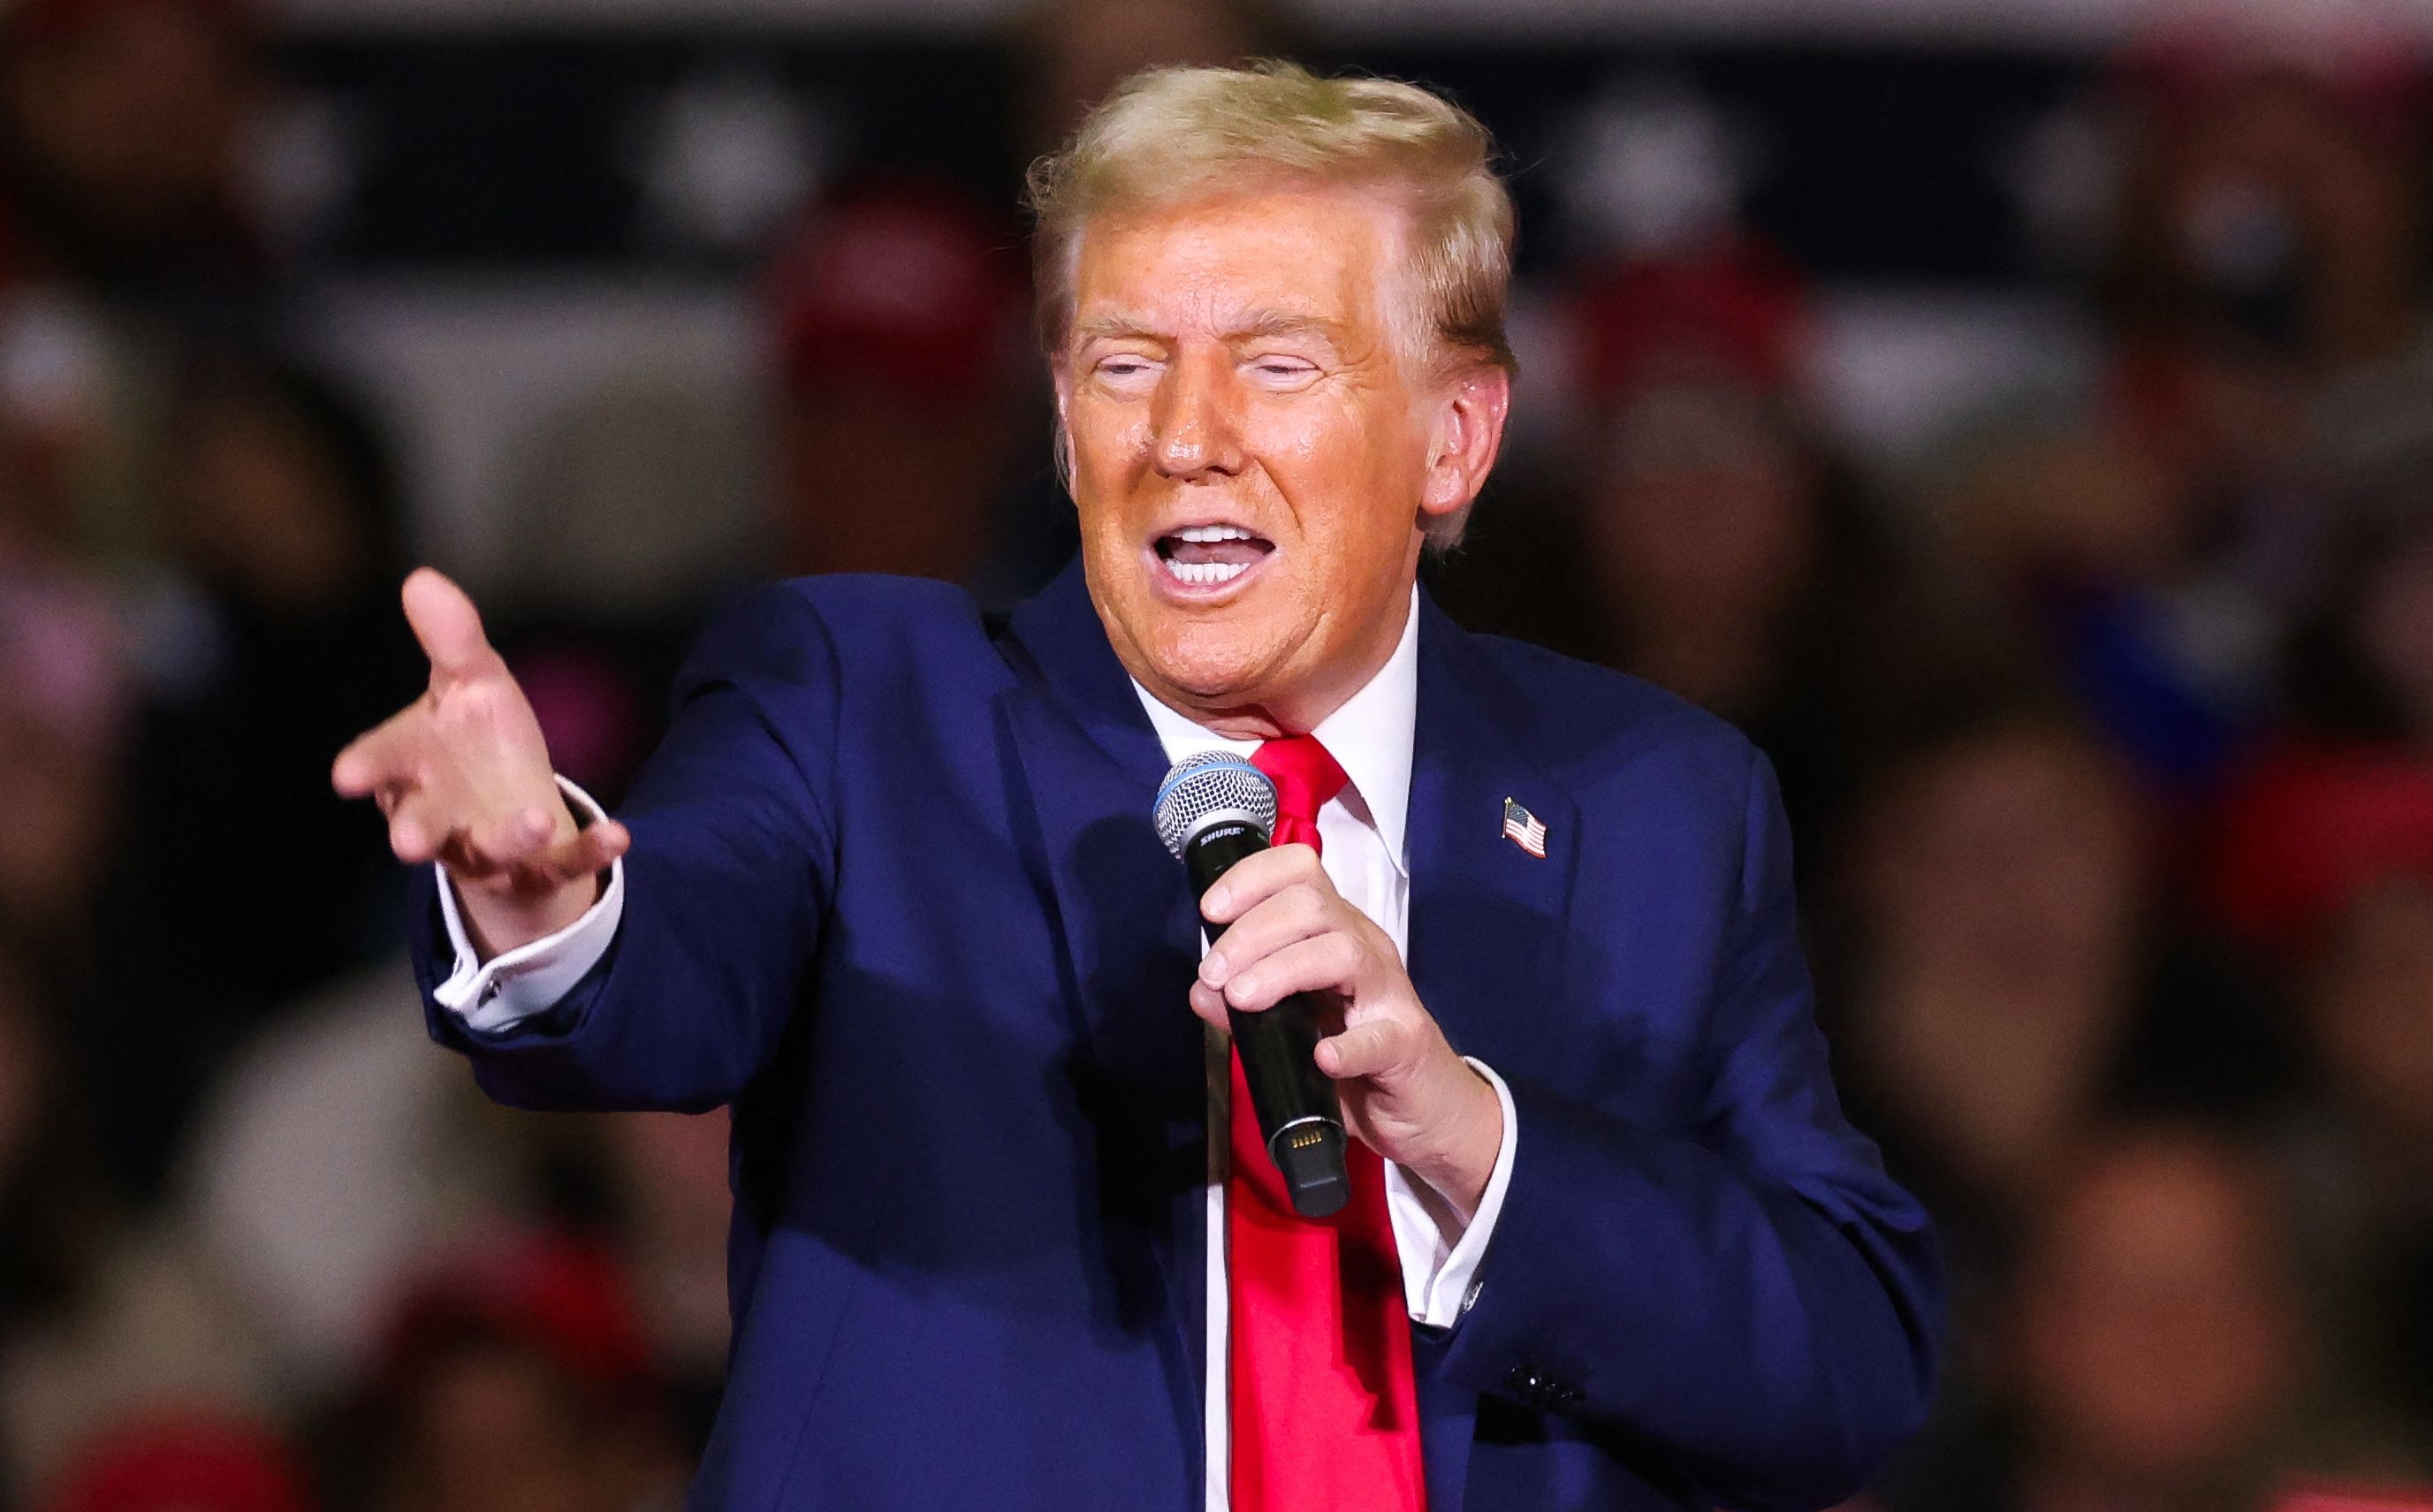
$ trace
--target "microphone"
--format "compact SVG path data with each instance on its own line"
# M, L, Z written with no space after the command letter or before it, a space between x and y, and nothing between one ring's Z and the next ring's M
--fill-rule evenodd
M1267 1150L1283 1177L1296 1213L1320 1219L1340 1211L1350 1197L1340 1104L1332 1082L1313 1061L1319 1035L1319 1005L1306 994L1294 994L1263 1011L1228 1011L1231 1026ZM1247 759L1224 751L1196 754L1175 764L1159 786L1154 806L1155 825L1168 849L1186 866L1196 900L1238 861L1269 846L1279 802L1271 781ZM1224 931L1224 926L1203 922L1212 944Z

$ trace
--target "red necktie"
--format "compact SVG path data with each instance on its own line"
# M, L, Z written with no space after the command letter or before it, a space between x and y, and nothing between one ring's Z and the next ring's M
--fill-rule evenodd
M1313 1221L1297 1215L1263 1142L1237 1055L1233 1059L1227 1215L1232 1512L1423 1512L1425 1503L1408 1316L1379 1157L1356 1137L1347 1143L1351 1199L1331 1218ZM1347 776L1317 739L1305 736L1264 742L1251 760L1277 787L1280 807L1273 842L1320 846L1317 811L1346 786Z

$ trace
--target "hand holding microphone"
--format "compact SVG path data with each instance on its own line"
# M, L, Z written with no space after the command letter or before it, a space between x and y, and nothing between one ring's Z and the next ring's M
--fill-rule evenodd
M1332 1215L1349 1199L1339 1100L1314 1055L1319 1039L1319 1005L1305 993L1290 993L1256 1009L1222 1003L1258 1116L1261 1136L1285 1182L1296 1211L1307 1218ZM1222 957L1215 953L1230 924L1208 916L1205 901L1237 864L1268 851L1279 806L1270 779L1246 760L1220 751L1188 757L1174 767L1161 785L1154 811L1161 836L1188 871L1195 894L1203 899L1202 912L1212 948L1193 991L1194 1003L1222 987ZM1211 983L1207 960L1219 960L1219 979Z
M1288 1139L1280 1166L1303 1215L1321 1216L1335 1209L1303 1205L1294 1161L1319 1163L1326 1135L1306 1151L1288 1146L1293 1121L1316 1115L1356 1137L1432 1187L1467 1218L1486 1190L1503 1138L1501 1105L1492 1088L1455 1053L1411 983L1391 937L1341 896L1307 845L1268 846L1276 802L1267 777L1240 756L1212 751L1179 762L1160 787L1157 814L1161 836L1190 870L1213 943L1189 997L1195 1013L1235 1033L1264 1136L1273 1157L1280 1133ZM1342 1199L1322 1164L1309 1179L1312 1203ZM1323 1033L1339 1013L1340 1031Z

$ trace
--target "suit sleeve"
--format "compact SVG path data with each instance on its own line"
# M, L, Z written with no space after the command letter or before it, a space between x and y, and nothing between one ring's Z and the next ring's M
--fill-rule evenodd
M614 938L603 957L553 1005L495 1031L475 1029L433 998L453 962L432 869L418 869L410 919L411 946L433 1038L468 1055L483 1090L507 1105L543 1110L707 1110L733 1100L770 1060L788 1026L832 894L837 840L831 802L840 667L825 627L800 591L782 586L758 591L711 627L679 677L672 730L638 776L621 817L633 838L623 867L625 898Z
M1916 1202L1884 1176L1873 1147L1841 1117L1798 941L1787 832L1770 767L1757 756L1748 785L1743 872L1721 983L1709 1013L1707 1091L1695 1137L1656 1132L1510 1078L1519 1124L1518 1158L1474 1302L1450 1338L1441 1369L1470 1387L1595 1422L1631 1452L1678 1470L1713 1499L1739 1508L1812 1508L1835 1504L1862 1486L1920 1421L1932 1390L1942 1278L1927 1221Z

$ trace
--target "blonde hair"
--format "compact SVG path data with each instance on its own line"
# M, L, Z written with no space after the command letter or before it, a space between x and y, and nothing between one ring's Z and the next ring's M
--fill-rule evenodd
M1296 64L1268 59L1238 68L1159 68L1133 75L1087 116L1064 149L1038 160L1028 170L1026 202L1037 219L1034 252L1040 340L1051 363L1058 360L1074 314L1073 280L1081 231L1095 216L1166 205L1231 188L1294 180L1381 189L1394 195L1408 212L1407 267L1416 299L1414 357L1467 359L1518 371L1505 331L1514 226L1511 197L1491 165L1492 139L1477 119L1443 97L1414 85L1369 77L1323 78ZM1442 549L1459 537L1467 509L1428 523L1431 543Z
M1492 139L1474 116L1414 84L1363 77L1322 78L1294 63L1269 60L1239 68L1160 68L1132 75L1089 115L1063 150L1036 160L1028 172L1026 202L1038 219L1035 249L1041 339L1052 355L1072 318L1074 254L1084 224L1100 213L1169 204L1217 189L1281 179L1378 187L1398 193L1411 216L1409 250L1430 337L1446 349L1516 370L1504 328L1513 234L1509 195L1490 165Z

